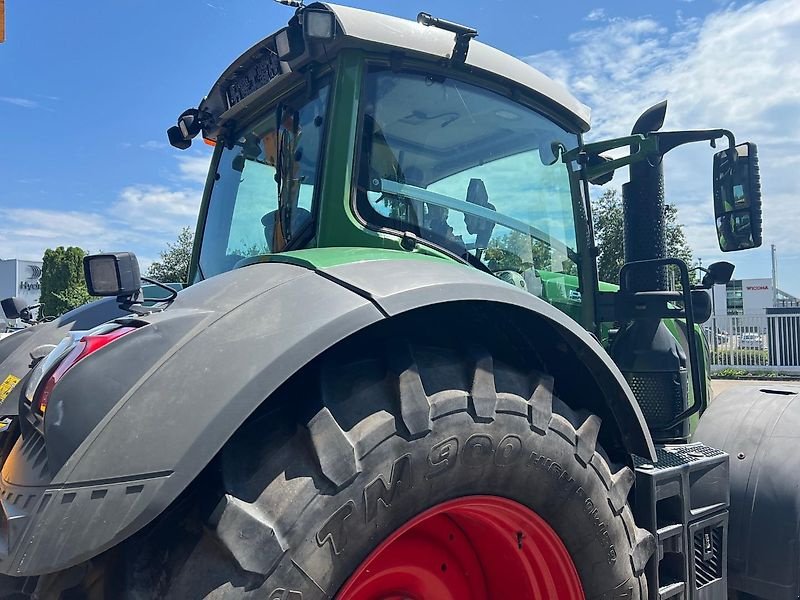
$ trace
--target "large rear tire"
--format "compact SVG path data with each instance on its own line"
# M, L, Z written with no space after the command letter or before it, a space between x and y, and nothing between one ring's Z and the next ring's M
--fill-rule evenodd
M550 377L502 363L481 347L459 350L389 340L385 356L354 356L352 347L330 356L287 397L273 399L275 408L251 420L226 448L219 462L223 489L204 526L188 526L192 533L175 542L175 536L149 535L124 562L127 576L117 579L133 597L220 598L266 598L270 600L371 600L404 596L418 600L444 600L434 589L469 589L455 596L462 600L497 598L648 598L643 569L655 546L651 535L636 526L626 501L634 475L628 466L613 472L596 442L601 421L596 416L576 413L553 395L554 383ZM358 586L382 570L394 569L398 577L371 589ZM414 588L412 579L422 572L430 587ZM515 595L504 593L513 583Z

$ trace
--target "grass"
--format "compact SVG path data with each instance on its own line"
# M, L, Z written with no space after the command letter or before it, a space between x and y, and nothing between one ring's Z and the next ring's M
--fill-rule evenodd
M792 380L796 380L800 378L797 374L784 373L777 371L751 371L741 368L726 368L712 373L712 379L769 379Z

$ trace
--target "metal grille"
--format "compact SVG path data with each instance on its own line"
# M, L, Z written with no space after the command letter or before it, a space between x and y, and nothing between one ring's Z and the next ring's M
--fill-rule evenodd
M722 539L723 535L721 527L717 527L709 531L704 530L698 531L694 534L694 557L696 588L698 589L722 578ZM711 539L705 539L707 535ZM710 542L710 551L708 546Z
M650 426L659 426L667 423L683 411L684 403L681 383L677 373L662 372L642 373L630 373L625 373L625 377L641 407L645 419Z
M703 459L724 456L726 452L706 446L701 443L659 446L656 447L657 463L658 468L662 469L679 466L696 462ZM642 457L634 456L634 463L637 467L643 464L650 463L651 461Z

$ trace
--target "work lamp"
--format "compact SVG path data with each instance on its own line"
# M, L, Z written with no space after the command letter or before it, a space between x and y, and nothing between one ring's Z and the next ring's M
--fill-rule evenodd
M106 253L84 256L84 272L88 290L91 296L133 296L141 289L140 269L135 254L131 252Z

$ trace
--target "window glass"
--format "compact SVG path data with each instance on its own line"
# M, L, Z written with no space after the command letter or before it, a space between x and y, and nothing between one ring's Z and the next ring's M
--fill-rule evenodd
M312 228L314 190L317 182L327 106L328 86L323 86L313 99L303 95L298 100L284 102L258 122L239 133L232 147L223 149L217 167L216 179L210 200L201 244L200 265L203 276L208 277L231 269L244 258L285 250L308 238Z
M562 296L578 302L575 255L576 239L568 166L560 160L559 152L577 147L578 138L538 112L498 94L454 79L374 68L368 73L358 178L357 212L373 226L411 232L463 257L479 261L502 278L540 295L547 280L562 287ZM573 279L565 286L564 274Z

